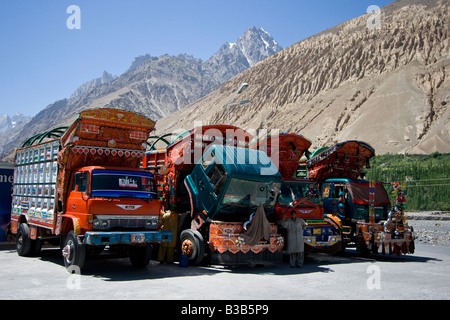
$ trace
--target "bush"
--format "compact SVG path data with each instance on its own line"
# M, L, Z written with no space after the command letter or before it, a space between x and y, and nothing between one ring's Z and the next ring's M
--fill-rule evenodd
M411 211L416 210L431 210L446 211L450 210L450 154L442 154L437 151L429 155L393 155L389 154L376 156L371 162L371 168L367 170L366 179L371 179L384 182L386 189L392 196L391 200L394 201L392 182L398 182L402 185L407 197L407 209Z

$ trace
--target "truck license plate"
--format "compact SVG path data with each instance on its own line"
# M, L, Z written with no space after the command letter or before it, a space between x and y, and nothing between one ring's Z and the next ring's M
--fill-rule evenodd
M145 235L143 234L132 234L131 237L131 242L134 243L141 243L145 241Z

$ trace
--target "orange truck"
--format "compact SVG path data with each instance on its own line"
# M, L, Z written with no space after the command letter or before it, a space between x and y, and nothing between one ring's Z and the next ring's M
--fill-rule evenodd
M65 265L69 272L78 272L83 266L87 254L101 253L106 246L112 250L128 253L131 262L134 266L141 267L148 265L151 255L152 244L172 240L172 232L159 230L162 203L158 196L153 174L139 169L140 160L144 157L149 133L154 129L154 122L144 116L131 112L115 109L101 108L82 111L70 127L57 129L34 136L25 141L16 151L15 162L10 230L16 237L17 252L21 256L38 255L44 241L54 244L60 244Z

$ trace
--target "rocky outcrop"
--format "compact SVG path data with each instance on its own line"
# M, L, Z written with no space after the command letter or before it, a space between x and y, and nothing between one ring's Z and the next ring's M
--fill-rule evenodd
M271 35L262 28L252 27L247 30L235 43L226 43L212 56L204 63L203 69L210 77L212 81L219 84L227 80L251 67L260 61L284 49L273 39Z

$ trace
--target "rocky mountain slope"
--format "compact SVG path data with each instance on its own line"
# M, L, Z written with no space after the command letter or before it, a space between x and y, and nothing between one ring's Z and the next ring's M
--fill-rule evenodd
M371 144L379 154L388 153L413 153L450 152L450 80L449 9L448 2L444 0L399 0L380 9L378 28L369 27L368 22L372 21L375 13L367 14L351 20L295 44L262 61L235 77L195 103L157 122L157 133L171 132L180 128L191 129L196 121L203 121L203 124L227 123L227 105L241 83L246 82L251 85L238 99L251 99L251 105L231 107L231 124L247 129L278 129L282 132L298 132L313 141L312 149L350 139L359 139Z
M117 78L106 72L99 78L88 82L79 87L68 99L63 99L48 106L34 117L26 126L16 128L3 135L0 134L0 155L10 154L25 138L52 128L70 123L79 112L87 108L106 107L120 108L135 111L157 120L179 110L207 94L223 82L252 66L257 62L282 49L266 31L261 28L254 27L247 30L233 45L228 43L222 46L216 54L206 61L184 54L176 56L163 55L159 57L153 57L148 54L134 58L128 70Z

